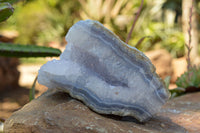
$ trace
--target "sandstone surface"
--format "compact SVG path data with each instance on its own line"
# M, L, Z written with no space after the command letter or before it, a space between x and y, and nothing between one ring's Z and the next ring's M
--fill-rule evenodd
M92 111L86 106L81 102L71 98L68 94L55 90L49 90L36 99L26 105L21 109L13 114L10 118L6 120L4 129L5 133L12 133L16 132L25 133L29 132L40 133L62 132L71 133L77 132L98 133L139 133L150 133L148 132L157 133L174 133L172 132L181 133L187 132L192 133L197 133L200 129L200 93L196 93L190 94L173 99L169 101L157 115L146 123L138 123L134 118L128 117L120 117L108 115L101 115L96 113Z

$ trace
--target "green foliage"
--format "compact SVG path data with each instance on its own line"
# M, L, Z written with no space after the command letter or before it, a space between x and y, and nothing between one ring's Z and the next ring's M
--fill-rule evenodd
M172 77L168 76L163 80L165 85L167 89L169 89L169 90L171 94L170 98L173 98L181 95L184 94L185 90L185 88L181 88L179 87L174 89L170 89L169 88L171 78Z
M1 3L0 1L0 22L4 21L10 17L13 13L14 9L11 5L10 3L6 2Z
M164 23L160 22L148 22L148 24L144 24L144 26L142 25L140 30L138 33L134 32L134 36L132 40L129 42L134 46L135 46L142 51L146 51L151 50L157 48L162 48L166 49L170 52L173 57L179 57L184 55L184 38L180 28L166 28L166 26ZM146 42L138 46L134 44L138 40L139 40L142 35L147 35L151 37L150 39L145 39L148 40L143 42ZM144 23L146 23L145 21Z
M92 19L100 21L103 24L108 28L118 35L124 42L128 34L129 29L131 28L133 19L134 19L134 15L139 7L141 3L141 1L137 1L123 0L124 1L116 0L108 0L110 1L104 0L93 1L91 0L80 0L81 7L80 11L80 15L81 19Z
M19 2L13 6L15 6L15 12L12 17L8 20L6 24L2 24L0 27L4 28L17 30L19 32L19 36L16 40L15 43L24 44L33 44L46 45L46 46L51 42L62 42L65 35L69 28L78 20L76 16L78 15L79 2L77 1L54 0L34 0L30 1L30 0L25 3L23 2Z
M176 81L177 88L170 90L169 90L171 93L171 98L179 96L188 93L186 92L191 92L200 91L200 67L192 66L189 70L182 74Z
M76 1L72 1L58 0L54 3L48 4L47 7L48 11L45 18L47 20L46 24L46 28L43 29L42 32L39 32L37 42L42 43L47 43L53 41L61 42L64 40L62 40L65 36L70 27L77 21L79 20L79 19L75 17L79 7L79 3ZM49 1L53 2L50 0L49 0Z
M122 40L126 39L132 25L133 20L138 9L142 1L120 0L100 0L96 1L90 0L68 1L62 0L47 0L43 1L39 0L30 0L26 2L19 2L15 5L15 12L13 16L8 20L6 24L0 25L0 28L5 28L14 29L19 31L19 36L16 41L16 43L25 44L32 44L47 45L52 42L62 42L65 35L69 28L77 21L81 19L92 19L97 20L104 24L108 28L118 35ZM165 0L156 1L154 0L145 0L144 3L141 14L134 29L131 39L129 42L130 45L135 46L142 51L145 51L157 48L165 48L175 57L183 56L184 52L184 40L182 35L181 30L180 24L176 24L175 20L169 19L173 22L173 26L169 26L166 23L167 19L162 15L168 15L168 9L173 13L171 14L176 14L176 10L171 10L171 4ZM137 43L143 36L150 36L150 39L143 39L141 43Z
M61 52L59 49L52 48L48 47L32 45L19 45L8 43L6 43L0 42L0 56L13 57L38 57L55 56L59 56ZM1 0L0 2L0 22L5 21L8 17L12 15L13 13L14 8L9 4L11 3L1 3L3 1ZM37 79L37 77L36 77L33 84L31 89L30 92L29 96L30 102L33 98L34 100L35 92L35 86ZM14 0L9 0L10 2L14 2ZM28 34L29 33L26 29L26 33Z
M169 76L165 77L164 81L166 88L169 88L169 86L171 78L172 77Z
M55 56L59 56L61 52L59 49L49 48L51 47L46 47L31 45L18 45L7 43L0 42L0 56L13 57L38 57ZM0 22L3 21L4 21L11 15L12 15L14 9L13 8L8 2L3 3L2 4L0 0ZM11 2L13 2L12 0Z
M35 77L37 78L35 78L32 86L29 92L29 101L33 101L31 100L35 99L35 89L36 83L38 76Z
M184 49L184 37L181 30L181 25L176 22L176 12L174 11L168 12L168 10L162 8L165 1L163 0L160 1L148 0L145 5L139 18L133 33L132 40L130 41L130 45L136 46L136 42L142 37L140 36L151 36L151 39L147 39L138 47L136 47L142 51L146 51L158 48L162 48L166 49L170 52L173 57L178 57L183 56L185 52ZM168 17L170 17L170 22L168 22Z
M137 22L135 27L130 41L129 40L129 45L135 46L142 51L146 51L151 50L157 48L165 48L171 53L173 57L179 57L184 55L184 38L181 29L180 25L176 24L177 23L176 19L176 10L171 10L171 2L163 0L158 1L152 0L146 0L144 3L141 14ZM97 1L85 0L80 0L81 5L80 14L81 19L94 19L99 21L107 27L113 31L123 40L125 40L130 29L132 25L133 20L138 9L142 1L132 1L126 0L122 1L112 0L108 1L102 0ZM168 16L172 17L172 21L170 18L170 24L168 24ZM144 41L144 36L152 37L149 39L145 39ZM138 43L140 39L144 42ZM169 10L172 12L168 13L168 11Z
M176 84L177 86L182 88L193 87L200 88L200 67L192 66L194 67L191 67L188 71L183 74L177 79Z
M180 57L184 56L185 52L185 50L184 46L185 42L183 34L180 29L176 28L172 28L174 29L165 29L163 34L161 35L163 36L159 36L163 39L162 40L160 43L162 43L161 47L166 49L170 52L173 57Z
M11 4L18 2L20 0L0 0L0 2L7 2Z
M185 88L182 88L178 87L174 89L171 89L169 90L171 94L171 97L169 98L172 98L183 95L184 93L185 95Z
M7 43L4 43L0 42L0 56L13 57L38 57L55 56L59 56L61 53L62 52L58 49L48 47L32 45L19 45Z

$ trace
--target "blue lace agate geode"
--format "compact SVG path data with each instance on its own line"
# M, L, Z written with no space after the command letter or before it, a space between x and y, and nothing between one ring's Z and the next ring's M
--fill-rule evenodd
M80 21L73 25L68 32L66 39L68 43L65 50L61 55L59 60L53 60L43 65L39 71L38 79L39 83L51 88L57 88L69 93L71 96L82 101L93 110L102 114L112 114L122 116L132 116L142 122L152 117L156 113L157 113L162 106L169 98L169 93L155 72L155 68L147 57L141 52L134 47L132 47L123 42L113 33L97 21L88 20L84 21Z

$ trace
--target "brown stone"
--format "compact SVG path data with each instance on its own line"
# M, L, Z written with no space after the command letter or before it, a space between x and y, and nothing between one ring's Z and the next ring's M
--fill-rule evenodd
M200 131L200 96L200 92L196 93L193 93L185 95L180 97L174 98L174 99L169 101L164 107L162 113L160 114L170 118L173 122L178 124L188 130L189 133L199 133Z
M169 101L164 107L161 112L157 114L154 118L145 123L138 123L134 118L128 117L122 117L107 115L101 115L96 113L92 111L86 106L81 102L71 98L68 94L54 90L49 90L41 96L26 105L21 109L13 114L10 118L6 120L4 128L4 133L12 133L16 132L25 133L31 132L38 133L56 133L54 132L79 133L85 132L90 133L150 133L148 132L157 133L183 133L187 131L197 133L195 132L200 131L199 123L200 119L200 105L199 101L200 93L192 94L183 96Z
M170 53L163 49L158 49L160 50L149 51L145 53L148 58L150 58L150 59L156 68L156 71L161 78L163 79L167 76L172 76L173 72L172 63L172 58L170 54Z

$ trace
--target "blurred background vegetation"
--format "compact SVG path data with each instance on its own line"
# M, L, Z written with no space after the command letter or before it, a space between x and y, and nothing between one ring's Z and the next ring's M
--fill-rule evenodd
M82 19L93 19L99 21L118 35L121 39L125 41L132 24L133 20L135 16L134 15L137 11L142 1L124 0L15 0L14 6L15 10L13 16L6 21L0 24L0 33L6 30L18 31L19 36L15 39L15 43L24 44L35 44L39 45L48 46L55 43L61 45L65 45L64 37L71 26L76 22ZM179 57L183 56L185 52L184 47L185 42L184 37L182 30L181 16L182 14L182 5L181 7L182 0L145 0L143 8L140 16L138 20L135 28L133 32L131 40L129 42L130 45L135 46L135 45L139 39L145 36L151 36L151 38L145 39L143 43L136 47L141 50L146 51L159 48L164 48L168 50L173 57ZM196 9L198 14L200 12L198 9L200 5L198 0L197 0ZM197 21L199 22L199 18Z

